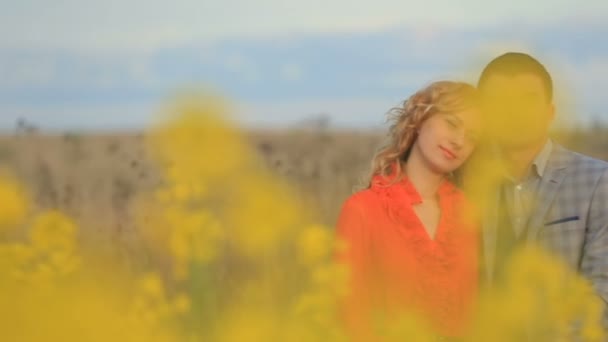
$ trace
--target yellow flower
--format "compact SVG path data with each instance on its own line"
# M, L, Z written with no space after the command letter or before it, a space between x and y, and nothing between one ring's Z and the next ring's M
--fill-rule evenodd
M4 174L0 174L0 233L24 222L27 214L28 206L28 200L24 190L14 179Z
M273 181L269 176L259 172L251 171L248 175L243 175L237 179L233 180L230 191L233 195L229 203L223 210L223 216L231 230L231 239L243 254L253 259L266 252L275 251L286 239L294 234L302 223L303 217L302 211L295 201L295 197L287 187L277 181Z
M567 341L576 339L574 334L585 337L584 341L600 341L603 334L601 324L601 304L588 282L559 259L538 247L531 246L514 253L506 270L506 280L491 292L485 292L481 298L474 331L471 341L509 341L529 337L534 340L551 341ZM581 325L578 332L573 329L575 321Z
M188 312L190 310L191 304L190 300L188 296L184 294L178 294L173 301L173 305L176 313L180 314L184 314Z
M146 275L141 279L141 288L145 296L156 299L164 297L164 287L161 279L156 273L150 273Z
M224 316L221 321L221 325L218 330L218 336L217 341L222 342L261 341L279 341L278 335L280 327L280 323L277 317L263 308L254 309L246 308L241 308Z
M75 249L77 228L73 221L58 211L47 211L36 217L32 225L30 233L30 239L33 247L42 251L65 250L70 250Z
M329 230L329 228L318 225L313 225L304 229L297 240L298 245L297 248L299 260L302 264L310 266L323 261L329 257L333 249L333 240L332 235Z
M236 175L235 171L242 170L246 162L250 160L250 155L244 141L235 129L227 121L228 110L227 105L218 99L202 96L202 99L193 97L180 99L166 109L165 115L157 126L153 127L148 141L152 153L162 164L166 165L167 177L171 183L181 184L199 180L213 181Z

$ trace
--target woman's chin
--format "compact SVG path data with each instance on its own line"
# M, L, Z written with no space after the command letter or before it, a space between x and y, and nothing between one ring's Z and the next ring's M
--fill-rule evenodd
M432 167L435 172L443 174L449 174L453 172L459 168L462 164L462 163L457 162L454 160L446 160L443 156L439 156L441 157L433 163Z

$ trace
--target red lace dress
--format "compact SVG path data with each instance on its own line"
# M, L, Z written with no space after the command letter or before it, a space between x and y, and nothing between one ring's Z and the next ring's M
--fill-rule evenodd
M443 181L438 191L441 214L434 240L429 236L412 207L423 200L407 177L391 185L391 177L375 176L370 188L354 194L344 203L337 225L338 238L346 242L346 248L337 254L338 261L347 263L351 272L350 293L342 303L341 310L348 331L358 340L373 340L370 328L372 311L380 309L389 319L394 313L403 312L414 313L430 324L439 335L457 337L465 333L477 288L477 230L464 213L469 208L461 191L448 181Z

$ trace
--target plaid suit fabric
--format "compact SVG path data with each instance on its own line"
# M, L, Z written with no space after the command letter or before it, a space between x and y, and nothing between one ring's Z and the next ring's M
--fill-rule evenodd
M536 194L536 204L528 221L526 241L530 243L538 243L560 258L573 269L577 271L590 281L605 304L608 303L608 163L570 151L555 143L545 173L542 178ZM484 223L484 248L485 274L491 284L495 268L494 259L498 238L496 216L490 213ZM604 312L604 326L608 328L608 310Z

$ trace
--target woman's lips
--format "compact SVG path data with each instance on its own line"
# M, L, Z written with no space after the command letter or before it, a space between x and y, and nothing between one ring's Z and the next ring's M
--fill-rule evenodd
M440 146L440 148L443 152L444 156L449 159L457 159L457 158L456 154L448 149L444 148L445 147Z

